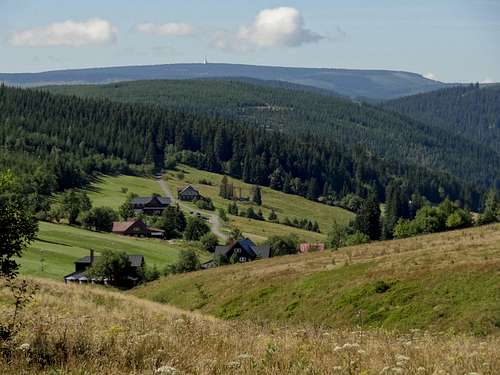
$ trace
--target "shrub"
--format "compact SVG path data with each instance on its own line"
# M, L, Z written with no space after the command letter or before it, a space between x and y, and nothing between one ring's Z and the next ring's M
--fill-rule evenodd
M214 234L210 232L208 233L207 233L201 237L200 242L201 243L203 248L208 251L210 252L214 252L216 247L219 244L218 237Z
M356 232L352 234L347 236L345 240L345 246L353 246L368 243L370 242L370 238L365 234L361 232L357 231Z
M198 241L204 235L210 231L209 226L205 222L205 221L200 218L196 217L189 217L187 223L186 228L184 232L184 238L189 241Z
M165 272L166 274L175 273L184 273L199 270L201 265L198 257L194 250L190 249L182 250L179 255L178 261L174 264L167 266Z
M132 267L128 255L124 252L116 252L105 250L101 255L86 272L89 278L103 279L107 278L110 284L119 287L128 287L132 285L129 277L136 277L140 279L142 275L136 273L136 269Z
M374 288L376 293L384 293L390 289L391 287L388 283L382 280L380 280L375 283Z
M272 256L279 256L292 254L296 254L298 251L299 239L294 235L290 235L286 236L274 236L270 238L267 242L271 247Z
M118 220L118 214L112 208L106 207L97 207L83 213L78 217L84 227L88 229L93 229L97 231L111 232L114 221Z
M219 208L218 210L218 214L222 221L227 222L229 220L226 214L226 212L223 208Z
M195 204L197 208L204 210L214 211L215 209L215 208L211 199L209 198L201 198L196 201Z

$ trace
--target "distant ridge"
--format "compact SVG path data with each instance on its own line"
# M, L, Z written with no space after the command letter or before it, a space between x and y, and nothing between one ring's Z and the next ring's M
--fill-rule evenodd
M334 92L340 95L355 98L364 98L372 100L386 100L440 89L450 85L440 82L431 80L415 73L399 71L377 70L332 69L322 68L301 68L209 63L211 64L177 64L132 66L62 70L34 73L0 73L0 81L8 85L34 87L32 86L78 84L103 84L124 81L166 79L234 78L239 79L253 79L273 81L280 81Z

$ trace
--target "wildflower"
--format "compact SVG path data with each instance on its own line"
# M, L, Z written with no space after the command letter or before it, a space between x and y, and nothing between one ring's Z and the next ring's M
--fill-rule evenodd
M356 352L361 355L366 354L366 351L361 349L360 349Z
M342 349L342 347L338 346L337 345L334 349L335 352L341 351Z
M342 371L342 366L335 366L331 369L334 371Z
M30 344L28 343L24 343L20 345L18 349L24 351L28 351L30 348Z
M230 361L232 362L228 362L227 365L229 368L236 369L240 367L241 366L240 362L236 361Z
M171 366L163 366L159 368L156 371L157 374L164 374L171 375L178 374L178 370L175 368Z
M401 362L409 361L410 359L409 357L399 354L397 354L395 358L396 358L396 361Z
M427 370L423 367L418 367L417 370L417 372L423 372Z

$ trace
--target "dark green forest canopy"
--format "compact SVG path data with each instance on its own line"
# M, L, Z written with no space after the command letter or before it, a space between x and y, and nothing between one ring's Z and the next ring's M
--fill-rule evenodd
M210 116L198 113L170 110L157 106L117 103L101 99L83 99L72 96L55 95L40 91L9 88L2 86L0 90L0 139L3 149L0 159L2 168L9 167L37 175L50 190L82 185L91 173L98 172L122 172L131 164L153 164L158 168L162 168L166 151L174 149L183 152L183 161L195 167L215 172L224 172L253 184L269 185L271 174L278 183L274 187L314 199L323 194L335 193L341 195L351 192L366 196L369 190L374 190L380 200L384 199L385 186L394 178L400 178L411 191L420 193L436 203L448 194L451 199L461 200L475 209L479 204L479 193L460 181L442 173L436 173L420 167L382 160L361 146L349 149L333 141L318 136L285 134L260 126L250 127L220 116ZM25 162L16 162L22 158Z
M397 111L405 115L424 122L448 132L452 132L480 144L493 155L500 155L500 84L481 86L476 84L445 89L386 102L383 107ZM483 165L482 169L496 171L498 164L491 162ZM500 178L497 173L495 182L497 188L500 188Z
M498 179L500 168L500 155L490 147L485 147L483 141L453 129L434 126L433 122L418 121L390 110L337 97L295 88L263 86L262 82L247 82L218 80L165 81L147 81L125 82L99 86L60 86L46 88L56 93L73 94L85 97L100 97L122 102L160 105L167 108L225 118L256 126L263 126L290 134L306 136L311 133L334 141L352 151L358 144L385 159L415 165L450 174L469 183L488 189Z

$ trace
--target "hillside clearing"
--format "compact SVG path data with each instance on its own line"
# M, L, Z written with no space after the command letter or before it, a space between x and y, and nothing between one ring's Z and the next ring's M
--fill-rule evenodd
M107 176L101 175L91 186L87 191L87 193L94 207L107 206L116 209L125 202L128 194L134 193L140 196L151 196L153 193L163 195L163 193L158 184L154 178L124 175L114 176Z
M256 241L262 241L273 235L279 234L294 233L304 241L325 241L327 232L335 221L341 224L346 224L355 216L350 212L340 208L334 207L311 201L296 195L287 194L262 186L262 206L257 206L247 202L237 202L240 209L245 210L249 207L253 207L256 212L261 209L266 219L270 216L271 210L275 211L279 219L289 218L306 219L318 222L322 233L316 233L283 225L249 219L230 215L229 225L237 227L244 232L247 236ZM165 175L165 179L174 193L180 187L191 184L197 188L203 196L211 198L216 208L222 208L226 209L231 201L219 197L219 186L223 175L203 171L184 165L179 165L177 171L170 171ZM231 183L233 183L237 192L241 189L242 195L250 197L252 186L239 180L230 178ZM179 173L183 175L179 179ZM212 184L207 186L206 182Z
M305 322L330 327L381 327L406 331L417 328L460 331L482 335L500 331L500 225L484 227L412 238L405 240L375 243L328 252L283 257L164 278L133 291L134 295L192 310L197 310L227 319L249 319L262 322L271 321L299 323Z
M160 269L176 261L181 249L192 247L189 243L182 241L173 242L150 239L143 239L121 236L108 233L94 232L66 225L61 225L39 222L40 228L37 239L28 249L23 252L23 256L19 260L22 274L61 280L66 275L74 271L74 260L89 254L89 249L93 249L98 253L105 250L124 251L129 254L144 254L146 264L151 266L155 265ZM211 256L207 253L198 251L198 253L203 260L207 260Z
M415 331L407 335L397 335L382 331L338 330L317 329L309 326L285 327L279 325L261 326L248 322L225 322L91 286L68 285L44 280L34 280L41 286L34 302L23 311L21 317L25 322L18 337L9 346L12 350L8 358L0 355L0 374L118 374L293 374L379 374L383 373L430 374L442 373L453 374L479 373L483 375L495 375L500 367L500 356L497 349L500 345L499 337L477 338L461 335L446 335ZM5 289L0 294L0 311L3 317L9 316L6 304L8 300Z

